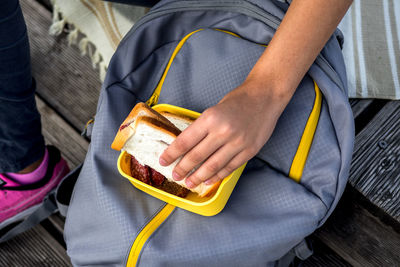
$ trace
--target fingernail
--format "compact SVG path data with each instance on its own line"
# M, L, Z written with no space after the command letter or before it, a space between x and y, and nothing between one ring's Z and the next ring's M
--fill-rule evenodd
M213 184L213 182L210 178L208 181L207 179L204 183L207 185L209 185Z
M165 166L167 166L167 161L166 161L162 158L160 156L159 161L160 165Z
M179 177L181 177L178 173L174 172L172 174L174 180L177 180L181 178Z
M187 186L190 188L196 187L195 186L192 181L191 181L187 179L186 178L186 182L185 180Z

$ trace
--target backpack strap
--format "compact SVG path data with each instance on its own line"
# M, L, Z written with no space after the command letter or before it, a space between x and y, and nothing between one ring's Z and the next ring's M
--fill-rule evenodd
M80 164L80 165L73 170L67 175L64 178L58 186L55 193L55 199L58 210L62 216L66 217L70 201L76 181L82 168L83 163Z
M303 261L305 260L313 254L313 250L310 246L309 241L308 243L306 239L303 239L300 243L293 248L286 254L282 257L275 263L275 267L279 267L296 266L295 261L296 263L296 258L297 258Z
M57 211L57 206L55 202L55 191L52 191L44 200L40 205L36 211L31 214L23 221L12 228L0 237L0 243L7 241L17 235L29 229L38 224L49 216Z

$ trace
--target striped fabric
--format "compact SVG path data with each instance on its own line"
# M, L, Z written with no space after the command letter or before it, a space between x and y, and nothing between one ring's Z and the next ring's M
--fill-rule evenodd
M65 24L71 25L73 29L68 31L68 40L70 44L77 44L83 54L87 54L91 57L94 67L99 68L100 74L100 80L104 79L107 66L119 43L135 22L147 12L148 8L108 2L97 0L52 0L53 7L53 23L50 29L50 34L57 35L63 31Z
M353 4L339 26L345 37L344 49L343 50L347 68L349 89L349 97L360 98L373 98L400 99L400 86L399 82L400 72L400 0L355 0Z
M349 98L371 98L400 99L400 0L355 0L353 4L339 26L345 37L343 52L347 68L349 87ZM55 8L54 22L52 28L53 34L61 33L64 23L75 25L75 31L70 31L69 38L72 43L76 42L77 30L87 36L79 41L79 46L84 53L88 52L95 66L99 66L101 78L104 78L104 74L109 61L122 37L139 18L146 13L147 9L138 7L95 0L52 0ZM88 41L94 45L95 51L91 51Z

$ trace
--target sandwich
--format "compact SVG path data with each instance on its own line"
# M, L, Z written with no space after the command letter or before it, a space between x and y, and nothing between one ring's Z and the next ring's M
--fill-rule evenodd
M159 158L165 149L175 140L177 136L193 122L193 119L186 117L166 112L159 113L152 109L144 103L138 103L132 110L128 116L121 125L111 146L114 150L125 151L131 156L130 164L131 176L136 179L172 194L185 198L190 191L196 193L201 197L209 196L218 189L220 182L211 185L207 185L203 183L194 188L187 188L185 181L186 178L180 181L175 181L172 177L172 172L180 158L168 166L163 166L159 164Z

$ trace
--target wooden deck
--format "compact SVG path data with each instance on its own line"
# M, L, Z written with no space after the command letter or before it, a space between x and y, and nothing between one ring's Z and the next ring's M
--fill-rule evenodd
M351 100L357 133L352 167L348 186L337 208L326 224L310 237L314 245L315 254L304 262L304 266L400 266L400 170L399 166L400 156L400 102L376 100ZM21 1L30 37L33 72L38 84L37 99L38 109L42 115L43 133L47 142L58 146L72 168L83 162L88 146L88 141L81 137L80 132L85 124L95 113L100 86L97 71L93 70L88 57L81 57L76 47L68 47L65 36L55 38L48 35L48 29L51 23L51 12L34 0ZM72 266L65 251L65 244L62 237L64 220L58 215L54 215L39 225L4 244L0 244L0 266Z

